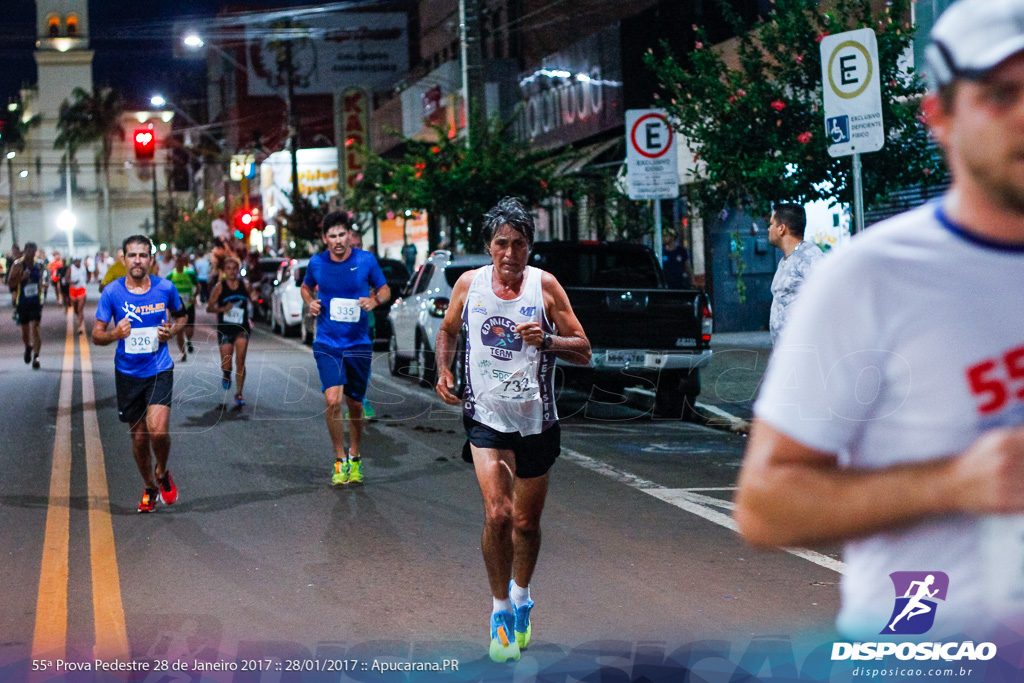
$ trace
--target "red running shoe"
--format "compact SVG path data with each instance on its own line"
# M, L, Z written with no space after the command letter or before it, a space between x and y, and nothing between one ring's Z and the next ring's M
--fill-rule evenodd
M168 470L164 475L157 480L159 486L160 498L165 505L171 505L175 503L178 497L178 489L174 483Z
M138 509L138 513L148 513L154 511L156 508L156 503L159 490L147 488L144 492L143 496L139 504Z

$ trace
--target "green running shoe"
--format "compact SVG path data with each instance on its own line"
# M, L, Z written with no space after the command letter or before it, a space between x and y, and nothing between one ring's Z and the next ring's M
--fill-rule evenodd
M348 483L350 480L350 465L348 460L336 460L331 479L332 485L340 485Z
M362 462L360 458L359 460L349 460L349 481L352 483L362 483L364 479L362 469Z
M364 418L369 419L375 417L375 412L368 400L364 399L363 404Z
M491 641L489 651L489 655L493 662L503 663L509 660L518 661L521 655L518 643L513 635L514 618L511 612L505 611L492 614L491 619Z

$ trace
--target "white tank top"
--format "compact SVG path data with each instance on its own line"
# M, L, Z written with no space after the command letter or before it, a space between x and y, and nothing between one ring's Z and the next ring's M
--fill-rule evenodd
M500 299L492 289L493 264L479 269L470 286L463 315L467 330L466 359L467 384L463 404L464 415L502 433L518 432L524 436L539 434L556 423L557 417L554 399L553 381L555 361L553 354L540 352L537 348L526 344L514 330L517 324L538 321L545 332L554 333L554 328L546 317L542 287L542 270L527 266L521 296L511 300Z

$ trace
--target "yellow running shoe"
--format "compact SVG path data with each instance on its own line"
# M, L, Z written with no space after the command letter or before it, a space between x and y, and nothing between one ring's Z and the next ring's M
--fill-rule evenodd
M350 466L349 471L349 482L354 483L362 483L364 479L362 469L362 463L361 459L355 460L350 459L349 462Z
M340 485L348 483L350 480L350 465L348 459L344 460L336 460L333 470L331 479L332 485Z
M509 660L518 661L521 655L518 643L513 634L514 617L511 612L503 611L491 615L491 641L489 651L489 655L492 660L499 663L503 663Z

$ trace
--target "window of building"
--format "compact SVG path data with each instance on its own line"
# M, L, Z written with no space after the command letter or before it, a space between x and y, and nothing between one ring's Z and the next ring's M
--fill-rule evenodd
M52 15L47 18L48 32L49 37L55 38L60 36L60 21L58 17L54 15Z
M78 20L76 14L69 14L66 19L66 33L67 37L76 37L78 34Z

